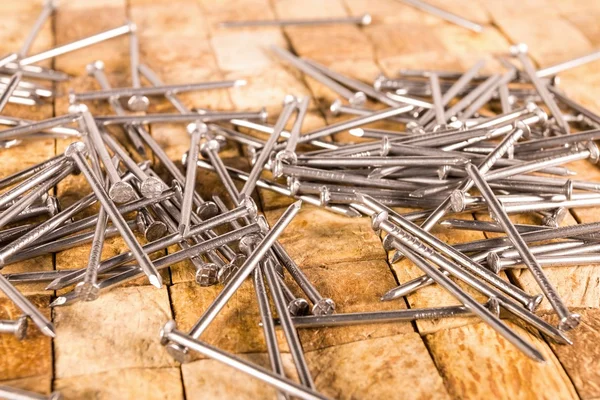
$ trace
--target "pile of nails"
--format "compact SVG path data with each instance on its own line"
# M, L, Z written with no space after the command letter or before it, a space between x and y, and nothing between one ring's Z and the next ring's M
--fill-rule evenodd
M48 282L49 291L72 287L53 302L51 307L96 300L103 292L142 276L159 289L162 285L160 270L183 260L190 260L199 286L223 285L221 291L188 333L180 332L170 320L160 333L160 341L177 361L188 362L193 351L217 360L272 385L283 394L308 399L321 399L305 360L297 329L470 316L477 316L533 360L544 361L542 353L502 320L516 318L559 344L571 344L565 332L578 326L580 317L569 310L545 274L543 267L599 263L598 223L559 227L571 208L600 206L600 183L573 179L574 172L562 164L585 159L597 163L600 152L592 140L600 138L600 117L565 95L558 87L558 72L599 58L596 53L536 71L523 44L511 47L510 57L502 58L506 73L481 75L485 62L480 60L466 72L402 70L395 79L381 76L371 83L359 81L277 47L269 49L282 60L341 96L331 106L331 114L353 114L351 118L306 132L303 126L311 98L287 95L274 125L267 125L264 108L249 113L188 108L176 95L181 92L244 86L244 80L165 85L149 67L140 63L135 25L131 23L30 56L29 46L56 5L48 1L21 50L1 58L2 87L0 113L8 102L29 105L54 97L54 91L31 81L64 81L69 75L32 64L123 35L129 35L132 87L111 89L101 61L91 61L86 71L100 85L98 91L69 93L70 113L38 122L1 115L0 141L5 148L47 138L75 138L63 153L0 180L0 267L91 242L87 267L75 270L35 271L0 275L0 289L24 314L17 320L0 321L0 332L26 340L28 319L47 336L55 337L54 325L16 288L21 283ZM373 230L382 236L384 249L394 251L392 263L405 257L424 272L423 276L389 290L381 300L394 300L431 284L440 285L460 302L458 306L335 315L335 302L320 293L277 240L300 209L302 201L348 217L370 216ZM253 281L271 368L259 366L200 341L201 335L248 277ZM186 123L191 145L182 158L182 171L146 130L149 124ZM270 227L251 198L257 188L298 199ZM63 210L49 191L71 174L82 174L92 191ZM450 245L428 232L438 225L446 228L505 233L504 237ZM225 165L218 152L229 142L241 143L253 159L249 173ZM203 199L194 187L206 169L216 172L228 198ZM539 286L539 293L530 293L498 275L501 270L527 268ZM301 383L285 377L275 327L282 328ZM120 236L130 250L106 259L100 259L106 237ZM357 18L307 21L287 20L277 24L315 25L329 23L369 24L370 16ZM178 113L144 114L151 96L168 100ZM508 215L516 213L540 214L543 225L514 225ZM558 316L556 327L534 313L544 297ZM115 115L93 116L84 102L105 99ZM464 213L487 212L494 222L443 218ZM0 386L0 395L10 398L40 398L18 389ZM489 299L483 305L456 283L457 279ZM349 131L358 143L335 142L331 135ZM180 250L153 260L149 257L175 244ZM369 124L382 120L398 130L370 129ZM126 144L106 129L114 124L125 133ZM96 215L77 218L96 203L100 207ZM283 281L284 273L290 274L297 289ZM142 245L135 234L146 236L147 244ZM278 317L274 320L269 295ZM142 76L151 86L141 86Z

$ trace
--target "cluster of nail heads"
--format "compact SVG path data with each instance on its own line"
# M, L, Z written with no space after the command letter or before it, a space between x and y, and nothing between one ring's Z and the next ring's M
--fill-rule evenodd
M349 114L354 117L308 131L302 128L311 98L286 95L276 123L268 126L264 109L248 113L189 108L176 96L179 92L244 86L244 80L165 85L149 67L140 63L136 27L131 23L33 55L26 54L41 26L56 7L48 0L23 48L0 59L0 67L10 72L0 97L0 113L7 103L35 104L56 94L50 89L24 81L24 76L53 81L68 80L67 74L31 65L120 35L129 35L132 87L111 89L101 61L90 62L86 71L101 87L97 91L69 93L69 114L35 122L2 115L0 122L10 127L0 132L3 148L21 144L24 139L59 137L77 138L63 153L0 180L0 267L86 243L92 244L86 269L0 274L0 289L24 313L18 320L0 321L0 332L24 340L29 319L46 335L55 336L54 326L14 285L46 281L50 290L73 288L50 304L61 307L77 301L94 301L105 291L145 275L153 286L162 287L161 270L183 260L190 260L199 286L222 285L222 290L188 333L179 332L171 320L160 333L161 342L180 363L190 361L190 350L218 360L259 379L285 393L303 398L324 398L316 392L296 329L476 315L531 358L543 362L543 355L502 321L499 310L530 325L557 343L570 344L565 332L578 326L579 316L568 309L545 274L542 267L598 263L600 259L597 242L598 223L559 227L570 208L600 206L600 183L573 179L574 172L562 164L585 159L598 163L600 152L592 140L600 138L600 117L559 91L556 73L599 57L593 54L536 71L523 44L511 47L510 54L522 67L503 57L506 73L480 75L486 61L478 61L467 72L402 70L393 80L382 75L369 85L275 46L272 53L341 96L330 107L332 115ZM381 300L394 300L431 284L439 284L462 304L455 306L367 313L335 314L335 301L322 295L277 240L298 212L303 201L349 217L371 216L373 229L383 235L384 249L394 251L392 263L406 257L425 274L388 291ZM200 341L200 336L249 276L253 282L272 369L264 369ZM189 123L190 147L179 168L145 129L146 123ZM260 188L298 199L270 227L250 196ZM93 192L65 208L47 191L75 172L83 175ZM438 225L451 228L505 233L507 237L450 245L428 233ZM322 20L290 20L223 23L229 27L265 25L318 25L336 23L369 24L370 15ZM231 141L245 146L253 162L249 173L227 166L219 153ZM196 191L195 182L203 179L197 168L214 171L228 197L206 200ZM497 275L501 270L527 267L540 287L540 294L531 294ZM275 330L278 325L284 332L301 384L284 376ZM482 27L419 1L404 2L478 32ZM120 235L130 251L102 260L105 238ZM178 113L142 114L156 96L169 100ZM533 312L545 298L559 317L558 327L552 326ZM540 217L541 225L514 225L508 214L529 212ZM115 115L95 116L83 102L107 100ZM457 278L489 299L482 305L448 277ZM465 212L488 213L492 221L442 218ZM33 394L2 386L0 392L10 398L38 398ZM332 135L345 132L362 139L356 143L329 141ZM129 143L120 142L106 130L107 125L121 126ZM177 244L180 250L152 261L149 255ZM98 214L75 220L79 213L98 203ZM366 125L380 121L398 129L373 129ZM156 159L166 174L158 174L151 160ZM292 277L294 288L283 280L284 270ZM414 212L400 213L391 207L415 208ZM279 318L274 320L269 295ZM149 241L142 246L135 233ZM549 244L535 244L552 239L563 239ZM151 86L141 86L142 76Z

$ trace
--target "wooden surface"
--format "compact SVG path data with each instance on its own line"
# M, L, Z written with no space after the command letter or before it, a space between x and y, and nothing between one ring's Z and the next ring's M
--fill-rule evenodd
M400 68L425 68L465 70L481 57L489 60L487 71L501 68L491 57L507 51L510 43L527 42L533 59L541 68L600 48L600 4L596 1L560 0L480 0L430 1L486 26L479 36L391 0L87 0L60 0L60 9L32 46L34 52L117 26L128 17L139 26L141 57L167 83L243 78L250 82L245 88L194 93L180 97L190 106L253 111L265 105L274 121L285 94L315 96L304 128L308 129L336 120L326 111L335 94L280 62L266 50L272 44L286 47L344 73L370 82L381 72L393 77ZM584 266L546 270L569 306L582 312L583 324L570 334L575 344L571 347L550 345L535 332L514 327L548 357L545 365L533 363L483 323L467 318L441 321L301 330L301 340L318 390L333 398L354 399L397 398L405 399L484 398L523 399L600 399L600 267ZM28 340L19 342L5 335L0 336L0 383L43 392L60 389L67 399L164 399L270 398L273 392L264 385L214 361L202 359L180 366L159 345L158 330L173 317L183 331L191 326L222 287L201 288L193 282L190 264L172 266L160 291L140 280L103 294L97 301L50 310L45 307L57 293L43 291L43 285L18 285L51 318L57 327L57 338L52 341L30 328ZM336 300L339 313L451 304L456 302L438 287L429 287L398 302L380 303L378 299L387 290L420 274L417 268L405 262L390 266L377 236L371 230L368 219L349 219L306 205L280 240L322 293ZM266 366L268 362L252 285L247 281L203 336L207 342ZM98 88L92 78L85 76L85 65L98 58L104 61L112 86L129 85L128 39L121 38L56 59L45 64L76 76L70 83L58 85L60 91ZM219 29L219 20L359 15L365 12L373 14L373 25L363 28L351 26L238 29ZM41 1L6 0L0 3L0 55L17 50L39 12ZM571 97L600 112L600 74L597 62L561 74L561 86ZM47 140L0 151L0 175L7 175L62 151L68 142ZM89 247L82 247L6 267L3 272L85 267ZM188 148L189 138L183 126L153 126L151 133L175 161ZM5 113L40 120L68 112L66 96L50 104L36 108L8 106ZM273 222L291 200L261 191L261 206L269 220ZM81 178L70 178L56 190L65 205L89 191ZM198 189L204 194L223 191L212 174L199 172ZM575 209L565 224L600 220L598 209ZM437 230L448 242L457 243L483 237L481 233ZM581 179L600 179L600 170L585 161L572 164ZM517 272L507 277L532 293L539 291L529 273ZM232 146L225 151L226 162L241 167L248 165L238 147ZM0 297L0 319L17 318L19 314L9 300ZM104 257L126 250L121 239L108 239ZM102 103L90 105L95 114L112 112ZM171 110L165 102L153 105L154 112ZM283 356L290 373L294 366L287 353ZM349 138L344 132L336 139Z

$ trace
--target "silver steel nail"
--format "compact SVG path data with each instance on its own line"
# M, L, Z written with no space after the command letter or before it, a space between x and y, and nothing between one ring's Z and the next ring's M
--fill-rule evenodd
M259 262L265 255L281 233L299 211L301 206L301 201L298 201L289 207L282 215L273 227L263 238L257 246L251 256L247 258L244 264L229 281L201 317L195 324L190 331L190 336L194 338L200 337L201 335L249 275ZM174 358L181 362L187 361L186 353L186 349L176 346L169 346L168 351Z
M46 0L41 12L30 31L30 32L18 52L19 59L25 57L28 53L33 42L37 36L42 27L45 22L50 16L56 8L56 4L54 0Z
M346 86L364 94L380 102L392 107L396 107L402 105L398 102L393 100L384 94L376 90L371 86L362 82L362 81L355 79L334 71L315 61L304 58L302 60L318 70L322 73Z
M298 334L292 322L291 317L287 308L284 296L278 280L271 257L266 257L261 265L262 270L266 277L268 285L270 289L272 298L274 303L288 344L301 382L305 386L315 390L315 385L311 374L306 362Z
M350 104L357 105L365 104L366 96L363 92L354 92L341 85L301 59L295 56L289 51L273 45L270 48L276 55L292 65L307 75L316 80L344 98L348 100Z
M306 295L313 304L312 313L315 315L327 315L332 314L335 310L335 302L329 298L324 298L318 290L314 286L295 262L288 254L279 242L275 242L273 246L273 250L283 265Z
M18 85L22 77L22 72L17 72L13 74L0 96L0 113L9 101L14 92Z
M545 358L536 348L522 339L497 317L468 294L456 283L422 258L419 254L413 251L414 246L419 246L418 240L407 235L397 235L398 229L392 224L385 219L388 216L384 213L374 217L374 229L381 229L387 232L402 242L403 244L395 244L410 260L450 293L497 332L525 354L534 360L540 362L544 362ZM406 241L410 242L411 247L407 247L409 244L404 245Z
M580 323L580 315L570 312L548 279L516 229L514 227L508 216L478 170L474 166L470 165L466 169L468 174L484 197L490 211L499 224L503 226L504 230L532 274L534 278L544 293L549 302L557 313L560 319L559 326L560 330L567 330L575 328Z
M7 400L63 400L63 395L59 392L53 392L49 395L45 395L12 387L0 385L0 398Z
M71 123L78 120L81 116L79 113L73 113L67 115L51 118L41 121L6 129L0 131L0 140L8 140L23 137L30 134L35 133Z
M287 122L296 108L297 103L295 98L291 96L286 96L284 103L283 109L275 125L273 132L263 147L253 167L248 176L248 179L240 191L240 194L248 196L251 195L267 161L277 141Z
M232 119L234 120L229 121L233 126L246 128L254 130L271 135L273 132L273 127L263 124L261 124L251 121L236 119ZM317 147L324 149L336 149L339 147L332 143L319 140L312 140L308 142ZM284 138L290 138L290 132L283 130L280 135ZM255 147L261 148L265 145L262 142L261 145Z
M483 26L480 25L457 15L433 6L425 2L418 0L399 0L402 2L423 11L441 18L447 21L477 33L483 32Z
M180 233L184 236L189 230L193 200L193 194L196 190L196 176L197 166L195 160L198 160L200 140L202 136L205 135L208 130L207 126L202 123L198 122L188 125L188 132L191 138L190 146L187 165L183 197L181 211L181 217L178 228Z
M51 337L56 337L54 326L30 301L17 290L12 285L1 273L0 275L0 290L26 315L31 318L33 322L41 331L45 335Z
M561 111L552 97L547 90L546 85L542 83L540 79L537 75L537 72L527 54L528 48L526 44L521 43L511 47L511 53L519 59L525 72L536 89L543 101L549 109L557 124L562 130L564 134L570 134L570 129L568 123L564 118Z
M41 170L24 181L3 193L0 197L0 207L3 208L9 204L14 204L15 200L19 199L20 196L44 182L55 176L65 167L66 163L64 157L61 157L57 163L47 165L47 167Z
M188 83L184 84L164 85L149 87L126 87L110 89L105 89L96 91L73 93L70 97L71 102L77 102L107 99L116 99L131 96L130 98L138 97L147 99L147 96L158 96L170 94L182 93L192 91L228 88L244 86L247 81L240 79L236 80L230 80L210 82ZM134 111L145 111L145 109L140 110L131 110ZM190 113L189 109L184 113Z
M298 139L298 143L303 143L320 138L367 124L405 113L412 110L415 107L408 105L410 106L405 106L393 108L388 108L380 111L374 112L369 115L352 119L329 125L326 127L317 129L303 135Z
M353 24L365 26L370 24L372 20L371 16L368 14L364 14L359 16L323 18L321 19L289 19L267 20L235 21L225 21L220 23L220 26L226 28L252 27L269 26L312 26L338 24Z
M55 176L42 182L24 196L20 198L19 202L15 203L5 210L0 213L0 227L3 227L11 221L44 193L45 193L67 176L71 174L74 168L73 163L71 162L67 162L58 169Z
M114 225L117 227L126 243L134 255L140 266L148 277L151 284L159 288L162 287L162 279L149 258L143 251L140 245L120 214L116 206L110 199L100 183L92 172L85 160L83 154L85 150L85 145L81 142L75 142L69 146L65 152L65 155L73 159L85 177L96 196L106 211Z
M118 203L122 203L130 201L135 198L135 192L130 184L122 180L118 172L112 163L111 158L107 150L94 118L84 104L79 104L71 110L80 112L82 117L82 128L88 132L88 136L94 146L94 150L100 159L111 182L108 193L111 199Z
M103 140L125 165L129 171L130 171L141 181L140 188L140 192L144 198L155 198L161 195L168 188L160 179L148 175L137 164L113 137L106 133L102 133Z
M215 171L219 177L222 183L233 202L237 204L239 202L240 194L226 168L218 154L220 147L219 141L213 139L206 142L201 145L200 150L201 154L209 159ZM193 167L197 168L197 164L195 162Z
M0 320L0 333L8 333L14 335L18 340L22 340L26 337L27 327L28 325L26 316L22 316L16 320Z
M262 110L257 112L208 112L201 115L197 113L179 114L160 113L156 114L116 116L102 116L94 118L99 125L109 126L107 125L132 124L174 123L187 123L194 122L199 120L206 123L208 122L229 121L233 119L256 119L263 120L266 115L266 111Z
M362 202L368 207L378 212L386 212L389 218L412 235L421 240L452 259L470 272L487 283L502 291L518 301L530 310L534 310L542 301L542 295L532 296L515 286L497 276L468 257L416 225L389 208L378 202L370 196L366 195L362 195ZM433 283L431 278L427 283ZM382 299L388 300L385 295ZM394 298L400 297L396 294ZM423 283L422 287L427 284Z
M218 349L176 330L174 321L170 321L165 325L161 331L161 344L173 343L184 348L188 348L198 352L206 356L219 361L238 370L262 381L293 396L308 400L326 400L327 398L317 393L311 389L300 385L286 378L281 377L272 372L234 356L226 353Z
M141 86L139 73L138 69L139 65L139 43L137 35L137 26L131 22L131 28L129 34L129 41L130 61L131 71L132 87L138 90ZM146 111L149 104L149 100L145 95L133 94L127 100L127 106L132 111Z
M87 47L94 44L126 34L131 32L132 28L132 24L128 23L119 27L115 28L66 44L54 48L28 57L23 58L18 61L19 65L25 66L32 64L61 55Z
M482 59L475 64L470 69L460 76L452 86L448 90L444 92L441 98L441 103L444 107L465 88L475 77L484 66L486 61ZM426 125L435 116L435 110L431 109L424 113L418 120L418 124L422 126ZM435 72L435 76L439 77L439 73Z
M348 326L381 323L404 322L410 322L420 320L442 319L458 317L470 317L475 316L466 306L446 306L441 307L406 309L387 311L379 311L335 314L323 316L296 316L291 319L296 328L318 328L342 326Z
M322 157L300 158L297 159L296 165L301 166L324 168L359 167L365 168L366 167L401 166L415 166L430 165L439 166L444 165L463 166L467 164L470 160L464 157L438 157L426 156L404 157L391 157Z
M321 205L319 198L307 195L293 195L290 189L284 185L264 179L259 179L256 183L257 187L269 190L279 194L296 198L301 200L309 204L317 206ZM359 217L363 215L361 213L349 207L333 205L329 207L324 207L327 209L338 214L344 215L348 217ZM248 179L248 174L234 168L227 167L229 174L234 178L244 181ZM211 164L207 163L199 159L197 165L202 168L209 170L214 170ZM181 163L185 163L186 159L184 157Z
M583 65L590 62L594 61L600 58L600 51L594 51L594 52L557 64L541 69L537 70L536 75L538 78L542 78L555 75L560 72Z
M100 85L103 90L107 90L112 89L104 72L104 63L98 60L87 65L86 68L88 75L92 75ZM138 153L145 156L145 148L137 132L138 129L144 129L142 126L124 125L123 129L124 129L135 148ZM110 98L107 100L117 115L125 115L126 112L117 98Z
M255 268L252 278L259 308L263 330L271 367L274 373L281 377L285 377L283 363L280 350L278 344L268 298L261 268ZM286 397L283 394L279 397Z

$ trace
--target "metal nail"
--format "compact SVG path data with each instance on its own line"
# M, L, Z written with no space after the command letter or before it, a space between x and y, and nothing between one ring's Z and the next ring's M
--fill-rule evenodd
M0 333L8 333L14 335L18 340L22 340L26 337L27 327L28 325L27 320L27 316L22 316L16 320L0 320Z

